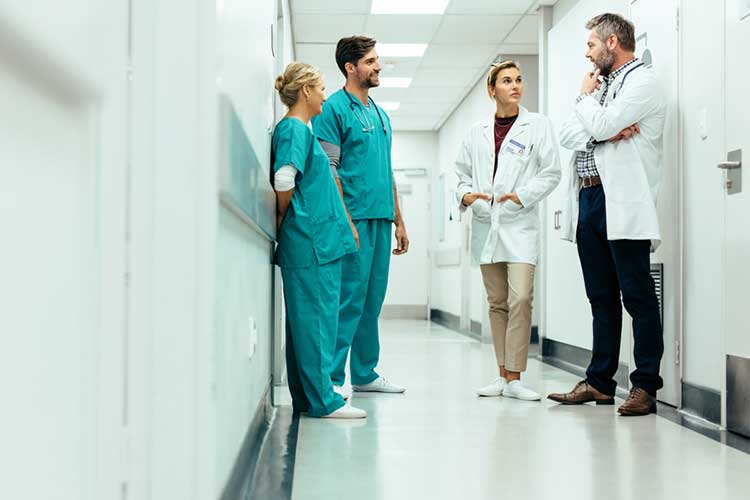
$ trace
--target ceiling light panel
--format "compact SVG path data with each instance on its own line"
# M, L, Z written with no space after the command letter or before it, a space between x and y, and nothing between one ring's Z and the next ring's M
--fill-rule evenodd
M375 46L379 57L422 57L428 46L428 44L404 44L379 43Z
M374 15L383 14L434 14L443 15L450 0L373 0L370 14Z
M412 82L412 78L408 77L380 77L380 87L389 88L408 88Z
M380 101L376 104L381 108L386 111L394 111L398 110L400 106L400 102L388 101Z

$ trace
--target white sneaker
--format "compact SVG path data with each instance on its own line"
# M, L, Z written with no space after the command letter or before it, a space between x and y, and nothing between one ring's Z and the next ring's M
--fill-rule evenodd
M334 392L342 396L342 397L345 401L349 401L350 395L343 387L335 385L333 385L333 388Z
M498 377L489 384L483 387L476 389L477 395L487 397L493 397L502 396L503 390L507 383L506 379L502 377Z
M540 400L540 395L532 390L524 386L520 380L515 380L506 384L502 392L502 396L529 401L536 401Z
M401 393L405 392L405 388L396 385L390 382L382 376L368 384L362 385L352 385L353 392L371 392L394 393Z
M343 419L358 419L367 417L367 411L346 404L333 412L329 414L323 416L320 418Z

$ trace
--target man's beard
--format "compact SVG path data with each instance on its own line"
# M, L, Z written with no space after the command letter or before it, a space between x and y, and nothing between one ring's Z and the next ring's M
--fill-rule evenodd
M594 62L596 67L600 70L600 74L605 77L609 76L613 67L615 59L614 53L608 51Z
M373 81L373 76L376 74L372 74L369 76L361 81L361 86L368 89L378 87L379 85L380 84Z

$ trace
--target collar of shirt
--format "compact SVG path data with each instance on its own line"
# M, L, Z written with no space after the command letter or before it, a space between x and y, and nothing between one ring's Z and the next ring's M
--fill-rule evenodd
M611 73L606 79L607 84L608 86L621 74L625 71L632 66L637 63L638 59L639 58L635 57L629 61L616 70Z

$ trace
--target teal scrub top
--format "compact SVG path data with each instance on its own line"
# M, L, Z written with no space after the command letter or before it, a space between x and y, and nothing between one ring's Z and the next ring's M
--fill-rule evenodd
M394 219L394 201L391 157L392 131L389 116L370 99L370 107L365 107L353 94L348 96L343 88L331 95L324 104L322 113L312 119L313 129L317 138L340 147L341 151L338 173L342 184L346 206L353 220L370 219Z
M274 173L284 166L290 165L298 170L290 206L278 231L278 245L276 253L276 263L282 267L307 267L329 263L345 255L356 251L356 246L348 219L337 187L330 169L328 157L311 131L301 120L287 117L280 121L274 132L272 140L273 169Z

